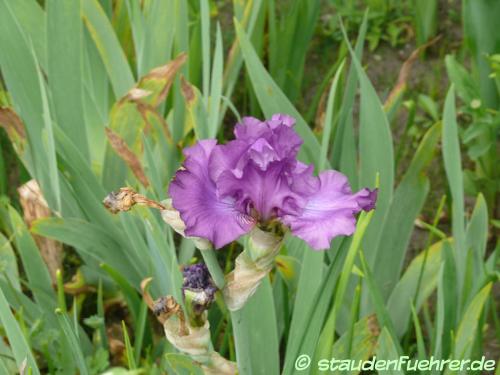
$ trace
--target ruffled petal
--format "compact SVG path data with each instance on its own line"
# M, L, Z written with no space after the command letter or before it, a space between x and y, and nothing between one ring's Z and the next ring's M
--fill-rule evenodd
M222 172L231 171L240 177L242 172L241 161L248 158L245 157L249 147L247 143L239 140L234 140L222 145L215 146L210 156L209 163L209 173L212 181L216 181Z
M286 214L281 217L282 222L290 227L293 234L307 242L312 248L317 250L328 249L333 238L340 235L350 235L354 233L356 225L355 215L362 210L369 210L374 208L377 193L366 188L353 195L346 176L337 171L329 170L321 173L317 178L318 188L315 193L309 196L300 214ZM310 181L304 186L311 187Z
M279 159L290 158L296 158L298 154L300 148L303 142L299 135L295 131L292 127L283 125L273 129L272 133L268 140L269 143L275 151L279 157Z
M273 130L274 129L283 125L290 128L294 126L296 122L296 120L292 117L288 115L284 114L274 114L269 121L268 119L267 122L270 126Z
M250 148L254 143L256 147L266 152L267 156L273 155L274 160L279 160L291 157L296 157L298 153L299 149L303 142L299 135L293 129L295 121L292 117L281 114L276 114L270 119L264 122L252 117L244 117L241 123L237 124L234 132L237 140L246 143ZM254 153L253 158L258 154ZM254 161L258 162L258 158ZM265 148L261 147L268 146Z
M231 197L220 199L217 193L215 184L210 177L208 164L212 152L216 146L216 140L203 140L184 151L186 158L182 168L177 171L174 178L170 184L169 193L172 199L172 205L179 213L186 226L185 232L186 236L194 236L207 239L213 243L215 247L219 248L231 242L251 230L255 223L253 219L244 213L240 212L235 206L235 199Z
M253 162L249 162L245 167L240 178L230 171L222 173L216 183L220 196L236 198L239 203L240 209L244 209L246 213L256 216L261 220L265 221L277 215L284 205L288 205L290 200L294 199L296 195L291 189L286 172L290 167L291 160L271 162L265 171L261 170L260 167Z
M248 116L242 118L242 121L235 126L234 133L236 139L248 142L252 142L268 133L270 129L268 125L264 122L258 119L253 117Z

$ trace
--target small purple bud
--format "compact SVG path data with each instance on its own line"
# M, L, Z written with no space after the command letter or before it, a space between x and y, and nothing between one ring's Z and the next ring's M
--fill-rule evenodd
M217 289L205 264L200 263L187 266L183 269L183 275L184 277L182 289L183 295L187 303L192 305L192 311L198 315L202 314L210 305L214 300Z

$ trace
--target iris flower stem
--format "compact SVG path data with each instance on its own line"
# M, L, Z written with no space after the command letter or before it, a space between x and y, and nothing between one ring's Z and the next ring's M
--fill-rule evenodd
M222 290L225 284L225 280L223 271L219 264L216 256L214 250L210 249L200 251L203 257L205 264L206 264L212 278L217 287Z

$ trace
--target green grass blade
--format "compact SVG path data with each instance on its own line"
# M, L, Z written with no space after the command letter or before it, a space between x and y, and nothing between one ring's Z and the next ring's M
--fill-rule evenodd
M374 353L377 347L378 336L380 333L376 320L373 316L367 316L356 322L353 326L352 335L348 332L344 333L334 344L332 348L331 358L355 360L355 362L362 360L368 360ZM351 336L353 342L348 342ZM350 346L351 350L347 350Z
M243 62L243 58L238 39L236 39L231 48L231 52L227 60L223 83L224 85L224 97L231 98L235 86L239 78L239 73ZM256 1L246 3L244 12L240 15L235 10L236 17L240 23L244 26L247 35L253 35L256 28L255 26L258 20L260 22L259 18L264 16L262 10L262 0L254 0ZM223 117L229 105L224 104L221 110L221 117ZM240 3L236 1L233 1L235 9L239 7Z
M418 311L426 299L431 295L439 280L438 276L442 261L443 240L431 246L428 250L426 259L425 251L414 258L401 278L394 287L387 303L387 308L392 318L398 338L404 334L408 326L410 315L410 302L414 300L418 285L420 273L425 260L425 267L422 272L421 284L418 290L418 298L415 308Z
M108 349L108 338L106 334L105 313L104 304L103 287L102 278L99 278L97 293L97 316L102 319L102 323L99 327L100 343L102 348Z
M43 166L42 170L47 172L42 174L41 185L45 187L44 196L48 196L51 203L51 209L57 212L62 212L61 199L61 190L59 182L59 176L56 155L55 141L53 131L53 125L49 107L48 96L42 71L41 71L37 63L37 70L39 81L41 97L43 126L41 130L41 138L40 140L42 148L45 154L47 164ZM47 189L50 189L48 193Z
M466 249L472 249L474 260L474 280L473 282L475 286L479 285L480 277L478 277L484 273L483 262L486 252L488 237L488 209L483 195L479 194L476 200L476 203L466 229Z
M359 180L360 186L372 186L378 173L380 177L380 184L375 213L373 223L368 230L365 238L366 244L376 244L380 235L383 221L388 211L393 194L394 174L394 160L392 138L388 121L382 105L373 86L370 82L348 40L344 29L342 28L358 77L361 91L360 106L360 125L359 148L360 165ZM369 264L373 264L374 251L367 251Z
M287 242L287 247L290 254L294 246L297 253L302 255L301 264L301 271L299 277L292 318L288 335L285 360L285 372L292 371L293 364L298 354L299 347L301 343L296 337L303 338L308 329L306 327L310 320L313 313L312 306L318 306L314 301L318 302L316 294L310 291L320 291L323 279L323 262L324 256L322 252L316 252L300 240L292 237ZM312 355L320 334L322 321L318 321L317 334L308 354ZM324 300L324 309L318 309L318 313L326 314L328 301ZM324 298L329 299L331 294Z
M144 301L142 301L137 324L135 327L134 355L135 364L140 362L141 354L145 333L146 324L147 318L148 307Z
M125 95L128 90L131 89L135 82L132 72L112 26L104 10L101 6L98 0L85 0L82 4L82 12L84 21L99 52L111 82L116 99Z
M131 344L127 328L124 321L122 319L121 326L122 324L122 329L123 337L125 345L125 355L127 359L128 367L131 371L132 370L137 368L134 356L134 352L132 347Z
M85 361L84 355L82 351L80 343L76 333L72 327L72 325L68 317L65 313L58 309L56 311L61 330L64 334L65 339L71 350L72 355L76 365L81 375L86 375L90 374L89 370Z
M484 286L471 302L465 311L457 331L454 348L454 358L459 359L470 358L471 349L478 330L482 330L482 327L478 325L481 313L492 288L492 283L489 283L485 286Z
M217 24L216 44L214 53L214 57L212 73L210 84L210 92L208 116L208 124L209 138L215 138L218 128L220 118L220 106L222 91L223 56L223 50L221 29L219 24Z
M373 270L375 279L381 288L384 298L388 298L396 283L398 282L414 226L414 223L422 208L430 188L429 179L425 176L426 170L433 158L440 135L440 124L436 124L427 131L416 151L414 156L394 194L389 210L384 222L378 245L375 249ZM398 230L394 230L397 226Z
M205 98L208 98L209 94L210 80L210 45L211 47L210 38L210 19L209 0L199 0L200 4L201 29L202 51L202 91ZM209 101L205 101L206 106Z
M55 120L81 152L87 160L89 156L86 130L84 121L82 67L82 55L83 39L80 0L60 3L56 0L51 0L47 2L48 48L48 80L50 84L52 102L55 109Z
M386 306L384 304L378 285L375 283L371 269L368 267L367 262L362 251L360 255L362 267L367 283L368 291L374 307L380 327L384 327L387 331L388 335L391 339L391 346L394 346L396 351L402 354L402 350L399 344L395 330L393 321Z
M456 120L455 100L454 87L452 86L449 90L445 101L443 117L442 142L442 151L445 169L452 198L452 231L454 239L455 259L457 263L458 287L459 292L462 288L465 272L466 251L465 244L465 230L464 219L465 215L464 204L463 177L460 149L458 134L458 126Z
M54 154L52 146L51 122L48 113L48 109L46 104L45 89L41 76L33 45L27 36L11 7L11 2L0 0L0 49L9 52L0 54L0 65L2 69L2 76L13 101L14 107L24 123L30 147L26 160L30 163L25 167L32 172L40 184L46 200L52 208L58 209L60 200L58 196L59 186Z
M284 366L284 373L293 373L294 365L295 361L299 354L307 354L313 356L316 349L323 325L331 305L331 301L340 274L346 258L350 241L342 241L338 249L333 255L328 266L319 278L314 273L308 272L300 272L299 289L302 293L300 296L297 292L294 308L287 349ZM309 257L307 250L304 255L301 268L304 268L305 262L316 259ZM303 252L302 247L304 244L297 239L293 239L301 245L298 249ZM308 289L308 277L314 280L309 284L313 286ZM290 253L290 245L287 245L288 249ZM310 292L315 289L315 293ZM307 303L302 303L302 301L307 301ZM324 268L323 264L320 268Z
M479 76L479 80L481 96L482 101L488 106L492 108L497 108L499 97L493 80L489 77L491 69L485 56L490 54L499 52L498 47L500 40L500 36L496 33L491 31L496 29L497 21L500 16L500 3L498 2L483 0L462 0L462 8L464 35L465 44L472 54L474 65Z
M28 231L25 224L22 219L14 208L10 207L8 210L10 218L10 222L14 235L14 241L16 245L16 249L19 254L36 302L45 309L52 311L55 307L56 296L52 287L52 283L50 275L33 238Z
M10 8L22 27L27 37L31 42L35 51L37 59L40 63L43 70L46 70L47 66L47 47L46 28L47 21L45 13L41 5L36 1L13 1L9 3Z
M425 360L427 357L424 339L420 322L418 316L417 312L416 312L414 307L412 304L411 308L413 321L414 325L417 344L417 351L419 360Z
M386 327L384 327L379 338L378 343L378 348L376 353L376 357L380 359L387 360L397 360L400 356L399 351L398 353L397 345L393 338ZM384 374L405 374L405 372L392 368L383 371Z
M416 31L417 37L417 41L418 45L422 45L428 41L432 37L436 34L437 29L438 1L436 0L413 0L414 16L414 20Z
M357 146L355 141L353 125L353 112L358 80L357 74L355 66L351 63L345 86L338 123L336 130L332 148L331 163L334 168L339 170L347 175L354 190L358 187L357 158ZM362 55L366 34L368 19L368 12L365 12L363 19L358 32L358 36L355 48L355 54L359 62L362 61Z
M333 111L335 104L335 96L337 93L337 89L339 78L344 66L344 60L340 65L336 72L332 82L328 98L324 122L322 138L321 143L321 151L318 166L318 170L323 170L326 164L328 149L333 122Z
M242 309L231 313L231 317L236 350L236 355L239 372L243 374L279 374L279 348L278 333L276 323L276 316L271 284L269 278L265 278L254 295L249 299Z
M16 257L15 253L11 246L10 242L1 232L0 234L0 277L4 279L10 283L14 289L20 291L21 289L19 279L19 274Z
M175 23L171 20L174 13L174 1L151 0L148 10L144 18L144 36L142 42L143 48L138 60L138 75L142 76L154 68L165 64L169 59L172 54L175 32Z
M337 320L347 288L357 254L360 248L361 242L368 226L374 213L373 209L370 213L362 212L358 220L357 228L348 251L347 255L336 289L333 305L320 337L317 350L316 359L328 358L335 338L337 326Z
M132 317L132 320L135 324L139 320L141 301L136 291L130 284L128 280L117 271L110 266L104 263L99 266L113 279L113 280L119 287L122 293Z
M452 340L452 335L455 330L458 317L457 316L457 301L459 297L459 290L457 286L457 276L455 254L449 240L443 243L443 251L444 267L442 277L442 302L443 310L442 337L440 337L441 354L443 358L448 358L451 352Z
M444 265L442 264L439 270L438 274L438 278L437 299L434 323L434 336L430 338L432 339L432 343L431 347L432 353L435 358L442 358L442 354L443 350L442 345L442 340L444 328L445 310L444 269ZM433 374L438 372L436 370Z
M145 21L143 12L140 3L132 0L126 0L126 5L132 33L132 38L134 43L134 47L137 64L137 71L139 76L142 76L141 72L146 71L142 67L144 56L145 32Z
M3 293L2 289L0 289L0 320L9 340L10 345L18 368L20 368L24 360L27 359L28 368L36 375L40 373L33 355L27 341L22 332L10 309L10 307Z
M96 224L77 219L48 218L37 220L33 225L32 230L34 233L66 243L74 247L80 252L100 262L107 263L127 276L132 284L139 285L140 281L144 275L143 271L144 263L137 264L137 260L133 256L133 250L121 243L106 230ZM118 239L125 242L122 235Z

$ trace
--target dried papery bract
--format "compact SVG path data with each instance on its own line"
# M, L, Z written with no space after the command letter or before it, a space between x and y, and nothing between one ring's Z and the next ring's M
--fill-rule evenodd
M229 310L234 311L241 309L246 302L255 292L263 278L267 276L273 267L275 262L275 258L278 254L282 245L282 237L273 233L267 232L255 227L249 235L247 245L245 249L236 259L235 269L226 276L226 283L223 290L224 299Z
M163 220L168 224L178 233L184 237L190 238L194 243L196 247L200 250L207 250L212 248L212 244L207 240L202 238L196 237L189 237L185 235L185 231L186 225L182 220L179 213L172 205L172 199L168 199L161 202L164 207L161 211L161 215Z
M213 350L211 342L210 326L206 316L206 311L203 315L204 319L202 326L193 327L184 317L181 307L172 296L162 297L155 301L146 289L152 278L147 278L141 283L141 287L144 301L155 314L160 322L163 326L166 338L169 342L181 352L188 355L195 361L199 363L205 374L225 374L229 375L238 373L236 363L229 361Z
M32 179L18 188L20 199L20 203L23 209L24 221L29 228L35 220L52 216L51 212L38 184L36 180ZM47 265L53 283L55 284L56 280L56 271L61 268L63 253L62 255L63 247L60 243L51 239L35 235L34 238L44 261Z

